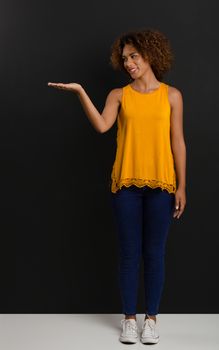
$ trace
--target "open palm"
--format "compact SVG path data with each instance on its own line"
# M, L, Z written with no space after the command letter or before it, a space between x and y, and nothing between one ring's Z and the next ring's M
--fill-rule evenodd
M81 86L80 84L74 83L66 83L68 84L60 83L54 83L48 82L48 86L54 87L55 88L69 91L78 92L79 92L79 90Z

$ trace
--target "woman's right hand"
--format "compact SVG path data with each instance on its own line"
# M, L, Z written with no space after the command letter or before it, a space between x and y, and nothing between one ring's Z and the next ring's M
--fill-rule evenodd
M49 86L59 89L70 91L77 93L79 93L81 88L81 85L77 83L66 83L68 84L60 83L54 83L48 82L48 86Z

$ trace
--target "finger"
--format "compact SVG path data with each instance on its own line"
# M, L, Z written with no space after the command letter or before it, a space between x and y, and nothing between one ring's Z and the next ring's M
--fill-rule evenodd
M59 89L65 89L65 87L63 85L59 84L53 84L52 87Z
M66 90L67 89L65 85L66 84L59 83L61 84L59 84L56 86L60 89L62 89Z
M55 87L53 88L58 88L58 85L54 83L48 83L48 86Z
M181 209L177 215L177 218L179 218L182 214L184 210L184 208L181 208Z
M179 212L180 208L176 205L174 209L173 217L177 217L176 216Z
M182 213L177 215L177 219L179 219Z
M64 86L64 84L62 83L53 83L49 82L48 85L51 86L57 87Z
M181 216L182 212L183 211L179 211L177 215L177 219L178 218Z
M178 201L175 205L175 209L178 210L180 209L180 203Z
M182 209L180 206L176 205L175 208L174 212L173 217L176 217L178 214L179 216L179 214ZM176 210L176 208L177 208L177 209Z

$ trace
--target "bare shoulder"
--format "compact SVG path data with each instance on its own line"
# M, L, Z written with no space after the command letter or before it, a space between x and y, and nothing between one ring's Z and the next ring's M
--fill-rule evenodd
M120 88L115 88L111 90L109 94L110 95L118 101L118 103L121 103L122 99L122 95L123 91L122 90L124 89Z
M178 104L182 103L183 99L181 91L175 87L168 85L168 96L170 104L172 107L177 104Z

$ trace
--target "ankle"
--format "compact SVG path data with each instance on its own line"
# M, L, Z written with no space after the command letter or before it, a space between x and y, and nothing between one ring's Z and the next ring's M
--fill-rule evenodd
M147 313L145 316L145 320L149 318L153 319L155 322L156 324L156 315L147 315Z
M125 319L135 319L136 321L136 315L125 315Z

